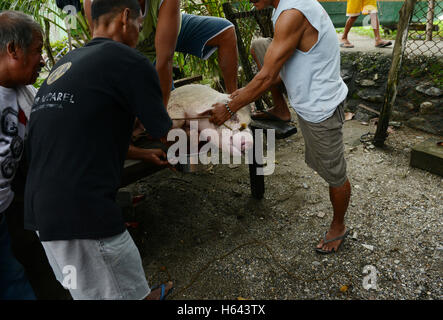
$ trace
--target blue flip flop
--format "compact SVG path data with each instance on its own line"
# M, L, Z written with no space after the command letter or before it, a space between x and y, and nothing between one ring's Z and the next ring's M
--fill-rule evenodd
M341 246L344 242L349 233L349 230L345 230L347 231L341 236L331 239L327 240L326 237L327 233L326 231L323 240L323 244L325 244L339 240L342 240L337 248L337 251L334 248L330 251L324 250L321 248L315 248L317 253L324 254L329 254L337 252L339 250Z
M173 291L174 287L171 287L171 288L166 295L165 292L166 285L164 284L160 284L162 285L158 285L151 287L151 291L155 290L159 288L161 288L161 293L160 300L165 300L166 297Z

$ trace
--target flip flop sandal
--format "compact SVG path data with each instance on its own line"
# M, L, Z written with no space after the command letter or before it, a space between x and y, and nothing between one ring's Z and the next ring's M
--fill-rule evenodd
M365 143L373 141L374 137L374 134L373 134L369 132L365 134L364 134L360 137L360 141L361 143Z
M380 48L382 48L392 45L392 42L390 41L383 43L375 46L375 47Z
M161 288L161 291L160 300L165 300L167 296L171 294L174 288L175 287L171 287L171 288L165 295L165 291L166 285L164 284L160 284L162 285L158 285L151 287L151 291L155 290L159 288Z
M349 230L345 230L347 231L341 236L331 239L327 240L326 237L327 233L326 231L323 240L323 244L325 244L339 240L342 240L337 248L337 252L334 248L330 251L324 250L320 248L315 248L317 253L324 254L329 254L333 253L338 252L341 246L344 242L349 233Z
M272 121L291 122L291 120L283 120L278 117L267 111L261 110L263 111L259 111L256 113L261 113L265 115L263 116L259 116L256 114L252 114L251 117L252 120L267 121L267 120Z
M347 48L354 48L354 45L350 44L341 43L340 46L340 47Z

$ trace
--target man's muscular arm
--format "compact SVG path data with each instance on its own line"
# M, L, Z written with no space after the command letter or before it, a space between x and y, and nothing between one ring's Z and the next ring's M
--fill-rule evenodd
M172 76L173 58L176 46L177 38L179 33L180 15L180 0L164 0L160 8L158 16L157 28L155 37L156 59L156 68L159 78L165 107L167 106L172 86Z
M232 100L228 103L230 108L234 113L246 105L256 100L274 84L278 81L280 71L284 64L294 53L299 46L307 29L311 26L303 14L299 10L291 9L283 12L279 17L275 26L274 38L265 55L263 65L260 71L247 86L238 90L231 95ZM211 122L220 125L230 118L230 115L223 104L216 104L212 112Z

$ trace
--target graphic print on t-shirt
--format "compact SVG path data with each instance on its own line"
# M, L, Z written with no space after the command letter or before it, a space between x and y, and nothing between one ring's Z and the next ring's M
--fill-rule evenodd
M71 62L68 62L60 66L55 70L51 73L47 80L47 84L50 85L57 81L60 78L71 68L72 64Z
M15 159L20 159L21 156L23 151L24 147L23 139L21 137L17 136L13 138L11 142L11 149L12 157Z
M10 148L1 153L2 159L1 158L0 169L1 173L4 179L12 179L18 166L18 162L22 156L24 145L23 137L19 136L19 125L25 126L27 121L26 117L20 107L18 112L12 107L6 107L1 114L0 124L3 137L0 142L9 145Z
M17 119L18 115L17 111L15 111L12 107L8 107L3 110L1 117L1 129L3 134L7 136L16 136L18 133Z
M16 161L10 156L9 156L4 159L3 160L1 164L1 172L3 176L4 179L12 179L16 171L17 165Z

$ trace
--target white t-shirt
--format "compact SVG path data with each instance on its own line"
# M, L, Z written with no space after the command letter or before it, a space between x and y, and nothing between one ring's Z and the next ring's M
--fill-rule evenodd
M14 194L11 188L11 181L13 180L21 158L23 153L26 125L32 101L36 91L32 86L22 87L13 89L0 86L0 213L6 210L13 200Z

